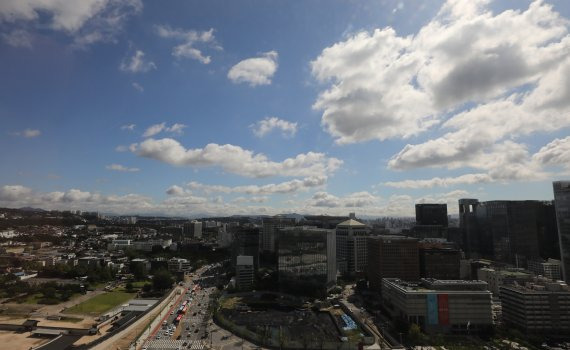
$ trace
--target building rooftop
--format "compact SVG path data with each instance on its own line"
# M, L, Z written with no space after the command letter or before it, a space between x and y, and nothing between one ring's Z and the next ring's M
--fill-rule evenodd
M349 219L338 224L337 227L357 227L361 228L366 227L366 225L353 219Z
M430 278L423 278L419 281L410 282L401 280L396 278L384 278L383 280L391 283L408 292L434 292L438 291L453 292L483 292L490 293L487 289L488 284L486 282L477 280L441 280Z
M253 256L237 256L236 263L236 265L253 265Z

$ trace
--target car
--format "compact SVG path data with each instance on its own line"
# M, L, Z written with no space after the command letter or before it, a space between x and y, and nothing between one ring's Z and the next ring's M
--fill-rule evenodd
M171 311L170 315L173 315L174 313L174 311Z

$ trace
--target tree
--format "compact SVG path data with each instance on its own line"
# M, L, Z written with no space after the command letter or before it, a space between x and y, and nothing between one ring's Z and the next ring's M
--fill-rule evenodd
M174 282L174 281L171 274L166 270L158 270L154 275L152 280L153 288L154 290L158 291L162 291L170 288Z
M146 279L147 273L146 266L145 268L144 264L138 263L133 263L131 262L130 270L133 274L135 279L138 280L142 280Z
M42 294L43 294L45 298L55 298L56 293L56 289L53 287L48 287L43 289Z
M133 291L133 284L131 282L127 282L125 287L127 292L130 293Z
M142 291L146 293L150 292L152 289L152 284L149 283L145 283L142 288Z
M421 329L420 328L417 324L413 323L412 325L411 323L408 333L408 339L414 344L420 341L422 337Z

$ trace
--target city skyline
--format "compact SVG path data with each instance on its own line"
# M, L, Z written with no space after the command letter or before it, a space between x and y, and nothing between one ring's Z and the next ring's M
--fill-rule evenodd
M151 2L90 0L79 3L25 1L5 1L0 4L0 76L0 118L3 122L0 159L4 165L0 179L0 207L86 210L118 214L160 214L178 216L297 213L343 215L354 212L364 216L414 216L414 203L446 203L450 214L457 214L459 198L487 200L553 199L552 182L570 178L570 64L569 5L563 1L427 1L416 4L400 1L231 2L172 2L167 9Z

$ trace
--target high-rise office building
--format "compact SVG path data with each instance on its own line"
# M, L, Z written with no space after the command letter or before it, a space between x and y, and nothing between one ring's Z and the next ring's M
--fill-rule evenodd
M398 278L407 281L416 281L420 279L418 240L414 238L402 236L374 236L367 239L368 258L367 273L371 289L381 292L382 278Z
M252 256L255 272L259 267L259 257L260 229L256 227L239 226L239 227L232 228L234 239L232 253L232 266L236 266L238 256Z
M242 290L251 290L254 282L255 271L254 266L254 260L253 256L246 256L240 255L236 257L236 285L237 289Z
M539 239L555 235L552 220L548 215L553 215L552 211L546 210L551 203L535 200L513 201L502 200L481 202L474 199L459 199L460 226L463 236L463 247L468 257L475 258L486 258L501 262L513 264L519 267L526 267L528 260L533 260L545 255L544 251L541 255Z
M340 223L336 226L336 253L338 270L342 273L354 274L360 272L365 272L367 260L367 238L369 235L369 230L366 225L352 219L350 219Z
M295 218L289 218L277 216L272 217L263 218L262 223L262 231L260 247L261 251L271 252L275 252L275 239L278 229L286 227L295 226L296 222Z
M415 204L416 221L416 225L439 225L447 227L448 225L447 204L433 204L426 203L422 204Z
M202 222L200 222L195 220L188 222L184 223L183 230L183 232L184 236L198 239L203 237L202 236Z
M478 222L476 212L479 202L477 199L459 199L459 212L460 234L463 245L462 247L468 257L473 258L479 257L481 251L480 244L480 235Z
M334 230L303 226L278 229L277 239L278 273L280 289L298 293L311 293L315 291L322 295L336 284L336 243Z
M564 279L567 283L570 283L570 181L557 181L553 183L555 209L558 231L560 251L560 254L562 262L562 271Z

